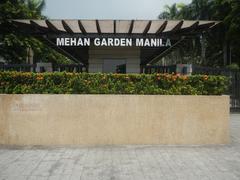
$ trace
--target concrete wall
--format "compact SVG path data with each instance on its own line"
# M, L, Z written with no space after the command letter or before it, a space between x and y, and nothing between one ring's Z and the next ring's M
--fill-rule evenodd
M21 145L96 145L143 144L224 144L229 142L229 96L172 96L150 95L146 96L140 95L0 95L0 144Z
M103 72L103 63L104 59L125 59L126 61L126 69L127 73L140 73L140 48L138 47L97 47L91 46L89 49L89 72L93 73L98 72Z

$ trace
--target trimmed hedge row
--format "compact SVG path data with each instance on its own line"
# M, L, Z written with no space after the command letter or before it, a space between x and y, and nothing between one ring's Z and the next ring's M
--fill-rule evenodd
M202 75L184 76L176 74L153 74L149 75L143 74L101 74L79 73L67 73L63 72L49 73L32 73L10 72L0 72L0 93L5 94L151 94L174 95L220 95L226 92L228 86L229 78L222 76L212 76Z

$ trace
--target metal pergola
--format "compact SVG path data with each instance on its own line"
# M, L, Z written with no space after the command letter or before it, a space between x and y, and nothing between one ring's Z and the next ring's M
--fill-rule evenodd
M170 20L172 21L164 20L68 20L63 19L61 20L10 20L9 22L14 26L19 29L19 32L36 37L48 44L48 45L76 62L88 65L88 51L89 47L57 47L55 41L56 37L87 37L91 38L102 37L117 37L140 38L166 37L174 40L173 47L182 42L185 37L193 37L197 35L210 30L221 23L217 21L200 21L178 20ZM141 47L141 65L151 64L155 62L157 57L163 53L170 51L168 48L164 47L159 48L145 47Z

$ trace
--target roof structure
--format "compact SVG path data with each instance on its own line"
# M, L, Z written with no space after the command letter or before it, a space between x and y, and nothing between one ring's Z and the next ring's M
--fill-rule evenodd
M133 34L144 35L158 35L166 33L177 32L189 31L189 30L193 32L198 31L202 31L207 30L215 26L221 22L215 21L202 21L174 20L170 21L166 20L12 20L13 24L19 27L31 28L31 32L34 29L38 30L38 33L42 33L53 32L58 33L81 34L130 34L135 35Z
M142 38L149 37L167 37L172 39L176 41L176 43L182 42L182 38L194 36L210 30L215 27L222 22L216 21L204 21L174 20L76 20L62 19L60 20L9 20L10 23L20 30L18 32L29 34L37 37L45 42L50 46L61 53L73 60L84 64L88 64L88 47L60 47L56 46L55 41L56 37L63 36L90 37L88 38L103 37L129 37L133 38L142 37ZM156 62L156 58L162 53L167 53L166 48L149 48L141 47L141 64L144 65L150 62Z

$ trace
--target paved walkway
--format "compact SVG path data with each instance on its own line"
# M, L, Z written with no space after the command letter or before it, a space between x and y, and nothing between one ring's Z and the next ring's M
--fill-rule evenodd
M63 148L39 148L12 149L4 147L0 147L0 179L8 179L19 180L48 179L65 180L69 179L74 180L76 179L87 180L159 180L172 179L193 180L197 179L202 180L206 179L221 180L240 180L240 115L231 115L231 130L232 144L225 146L183 146L179 147L173 146L125 146L107 147L85 148L81 147Z

